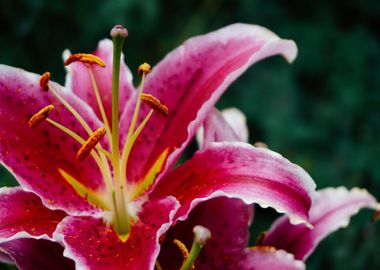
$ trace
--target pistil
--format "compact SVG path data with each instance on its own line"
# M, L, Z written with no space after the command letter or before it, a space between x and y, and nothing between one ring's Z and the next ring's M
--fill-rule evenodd
M114 171L114 189L113 198L115 214L114 215L114 228L122 240L126 240L130 231L130 219L125 200L126 194L124 177L121 176L126 172L121 171L120 165L119 138L118 126L119 122L119 111L118 107L119 93L119 86L120 64L122 49L125 39L128 35L128 31L121 25L116 25L111 31L111 36L113 39L113 62L112 85L112 139L111 146L114 165L113 163Z

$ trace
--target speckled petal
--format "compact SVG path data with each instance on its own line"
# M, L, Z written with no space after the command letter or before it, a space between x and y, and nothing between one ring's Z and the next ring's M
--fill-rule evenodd
M97 65L91 65L94 75L106 113L108 117L109 123L111 123L112 111L112 72L113 44L111 40L106 39L99 42L98 47L94 54L102 59L106 65L104 68ZM66 87L71 90L93 108L99 119L102 119L96 98L94 92L92 83L87 65L80 62L74 62L67 67ZM128 103L131 99L132 95L135 95L134 87L132 83L132 75L129 69L124 62L124 56L122 56L120 68L119 103L119 110L121 111L128 107ZM65 51L64 56L65 60L70 55L68 51Z
M151 195L158 198L167 195L173 195L180 201L181 207L177 213L177 218L185 219L190 210L200 202L211 198L225 195L229 197L240 198L248 204L257 203L264 207L272 207L279 212L288 214L294 224L308 222L308 215L315 189L315 184L311 178L303 169L276 153L267 149L257 148L245 143L237 142L225 142L211 144L206 150L197 152L194 157L164 176Z
M121 269L138 270L142 269L153 270L160 248L158 242L160 236L166 232L171 224L174 213L178 207L178 203L173 197L168 198L156 201L149 201L143 205L138 217L138 221L132 225L130 235L125 243L121 242L118 237L112 229L107 227L101 219L97 219L90 217L67 217L60 225L54 237L65 245L65 256L75 261L77 270L89 269L94 270Z
M168 148L173 154L168 157L166 168L171 167L179 156L209 112L222 94L234 80L242 74L249 66L262 59L273 55L282 54L287 60L291 61L295 58L297 51L295 43L289 40L283 40L268 30L258 26L242 24L234 24L208 34L192 38L187 41L181 46L166 56L164 60L157 65L147 77L145 85L146 92L156 97L169 108L169 116L164 118L154 114L143 131L133 148L127 173L129 181L139 181L164 150ZM149 109L146 105L142 105L141 118L146 115ZM128 119L130 112L122 117ZM128 123L125 119L123 122Z
M224 197L219 197L207 201L200 204L193 209L186 220L179 222L169 231L165 237L158 261L163 269L180 269L182 262L182 257L178 248L173 244L173 240L177 239L184 243L190 251L193 240L193 228L197 225L201 225L207 228L211 231L211 239L208 240L205 246L202 250L195 264L196 269L229 269L228 267L232 267L244 252L248 244L248 228L252 219L253 211L252 205L248 206L239 199L232 199Z
M297 259L304 260L311 254L321 240L331 233L339 229L348 225L350 218L363 208L377 208L378 206L374 197L366 191L355 188L349 191L343 186L338 188L328 188L318 191L310 212L310 221L314 227L312 230L304 227L291 225L285 216L280 218L274 223L263 241L263 245L269 245L277 248L284 249L293 254Z
M27 238L22 238L0 244L0 250L4 250L9 256L12 261L17 267L20 270L74 270L75 268L74 262L68 259L63 256L63 248L60 244L46 240L39 240ZM1 261L1 254L0 259Z
M26 72L24 70L1 65L0 71L0 162L10 170L25 190L32 191L41 197L45 205L53 209L63 209L74 214L93 213L97 211L83 199L79 197L69 184L59 175L58 168L62 169L90 188L97 189L103 187L103 181L95 162L90 158L78 163L76 159L76 153L81 145L61 131L46 122L41 123L37 128L28 127L28 119L46 105L53 104L55 108L51 113L50 117L74 131L84 138L89 136L69 112L55 99L51 93L42 91L39 85L39 75ZM102 125L92 111L90 107L72 93L62 88L56 84L52 84L81 114L88 123L94 129Z
M64 212L60 211L54 211L50 210L43 205L39 197L32 193L23 191L19 186L14 188L0 188L0 243L23 237L38 238L44 238L49 239L55 230L58 223L66 216Z
M246 257L240 263L239 267L233 269L246 270L272 270L276 269L283 270L302 270L306 269L305 264L301 261L295 259L293 255L283 250L268 249L264 248L265 249L255 249L247 251ZM230 268L231 270L234 268Z

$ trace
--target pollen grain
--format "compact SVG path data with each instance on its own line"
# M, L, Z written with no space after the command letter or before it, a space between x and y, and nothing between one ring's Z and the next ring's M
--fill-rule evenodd
M76 53L78 54L73 54L69 56L69 57L65 62L64 64L67 65L71 64L71 63L79 61L80 62L88 64L96 64L100 66L101 67L105 67L106 65L102 59L92 54L80 53Z
M77 152L77 160L81 161L85 159L96 146L106 133L106 132L105 128L98 128L88 139Z
M43 91L47 92L49 88L48 85L48 84L50 80L51 74L50 72L46 72L42 74L40 78L40 86Z
M169 111L166 105L165 105L159 100L155 97L153 95L142 93L140 96L141 101L142 101L159 114L164 117L167 117L169 113Z
M48 105L40 110L35 114L32 116L28 122L28 124L30 128L34 128L37 126L47 118L50 114L54 107L53 105Z

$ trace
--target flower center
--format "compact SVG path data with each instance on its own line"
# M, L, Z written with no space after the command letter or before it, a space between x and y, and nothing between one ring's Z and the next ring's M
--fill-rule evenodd
M115 26L111 32L114 47L113 52L112 93L112 122L110 126L107 118L99 91L91 66L93 63L105 68L105 63L97 56L81 53L71 55L65 62L65 66L77 61L84 63L87 67L104 126L93 131L81 116L59 93L49 82L50 78L50 72L44 73L39 80L42 91L50 91L72 114L87 132L89 137L84 139L73 131L48 117L54 108L52 105L47 106L36 113L29 121L29 126L33 128L45 120L70 136L80 143L81 147L77 153L77 160L82 161L89 155L94 159L103 177L105 189L100 191L90 189L62 169L58 169L63 178L71 185L76 192L90 203L112 214L105 216L105 222L113 227L121 240L125 241L128 237L131 225L137 217L131 203L142 194L152 183L156 175L161 169L166 158L168 151L164 150L142 180L136 185L127 188L127 179L126 174L129 155L134 143L154 112L164 117L168 115L168 108L153 96L144 93L144 83L146 75L150 72L150 65L145 63L138 68L138 73L141 77L141 82L137 100L129 129L124 144L123 149L119 149L119 111L118 107L119 91L119 80L120 62L123 44L128 32L123 26ZM148 105L151 109L138 126L137 121L141 105L141 101ZM108 151L102 147L101 140L106 136L112 151Z

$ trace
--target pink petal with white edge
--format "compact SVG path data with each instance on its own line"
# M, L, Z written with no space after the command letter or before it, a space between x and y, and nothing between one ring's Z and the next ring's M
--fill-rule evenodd
M96 190L104 187L101 175L94 161L90 157L79 163L76 159L76 153L81 146L78 142L45 121L35 128L30 128L27 123L31 116L47 105L53 104L55 108L52 112L50 118L62 124L87 139L88 135L68 110L54 98L52 93L42 91L39 85L39 75L30 73L20 69L0 65L0 162L8 168L25 190L32 191L41 197L45 205L53 209L61 209L74 214L93 214L97 210L77 194L74 190L62 177L58 171L60 167L88 187ZM72 93L62 88L56 84L52 83L55 89L60 92L81 115L93 129L102 126L90 107Z
M254 248L254 249L247 251L246 257L241 261L240 266L234 269L245 270L257 270L255 269L264 270L272 270L276 269L285 270L302 270L306 269L305 264L301 261L295 259L293 255L283 250L276 250L273 248Z
M248 133L247 128L241 117L236 117L236 124L234 120L235 118L231 113L228 117L230 122L228 122L223 113L214 108L208 115L205 120L202 127L198 130L197 135L197 139L201 149L205 149L209 145L214 142L223 141L238 141L247 142L248 137ZM235 108L234 114L237 114L238 111L239 115L245 118L243 114ZM235 125L235 127L232 126Z
M169 153L174 152L168 158L166 168L170 167L177 159L209 112L222 94L234 80L238 78L249 66L262 59L274 55L281 54L289 61L293 60L298 52L294 41L281 39L273 33L263 27L243 24L234 24L208 34L192 38L187 41L181 46L169 54L148 74L145 85L146 92L155 96L169 108L169 116L164 118L154 114L137 141L132 150L127 173L129 181L139 181L165 149L169 149ZM149 109L144 103L141 109L141 116L145 116ZM123 119L130 119L130 113L123 113ZM121 122L129 123L125 120Z
M295 255L296 259L305 260L311 254L321 240L331 233L348 225L351 217L359 212L363 208L378 208L377 202L373 196L369 194L366 190L355 188L349 191L343 186L338 188L328 188L318 191L310 212L310 222L315 227L311 230L302 226L297 226L291 225L285 216L278 219L272 226L261 244L266 245L273 246L279 249L283 249Z
M14 264L14 262L11 257L7 254L6 255L5 250L2 250L0 246L0 262L3 263L10 264Z
M221 111L223 117L232 128L235 132L239 139L239 141L246 142L248 142L249 136L249 135L246 116L239 110L239 109L231 107L233 108L228 108Z
M44 238L49 239L55 230L57 225L66 215L63 211L54 211L50 210L43 205L39 197L32 193L23 191L19 186L14 188L0 188L0 243L23 237L38 238Z
M253 213L253 205L247 205L240 200L223 197L218 197L207 201L200 204L193 209L186 220L179 222L169 230L165 237L158 261L163 269L180 269L183 260L182 255L177 246L173 244L173 239L178 239L190 249L194 238L193 229L196 225L202 225L211 231L211 239L208 240L205 246L201 251L195 265L197 269L230 269L230 267L236 266L236 262L241 260L241 257L244 253L248 243L248 229L252 219Z
M63 257L63 248L60 244L46 240L39 240L27 238L23 238L0 244L0 250L4 250L8 254L12 261L17 267L20 270L74 270L75 268L74 262L67 258Z
M106 226L103 220L90 217L67 217L59 226L54 236L54 238L62 242L65 247L64 255L69 258L75 261L77 270L88 269L94 270L121 269L139 270L142 269L154 269L155 264L160 248L158 243L160 236L168 230L171 224L173 215L178 207L178 203L172 196L164 199L155 201L149 201L143 205L141 210L138 215L138 221L132 225L130 235L125 243L121 242L118 237L112 229Z
M309 175L301 168L274 152L267 149L257 148L245 143L237 142L225 142L211 144L206 150L197 152L192 158L164 176L151 195L153 199L171 195L175 196L181 202L181 207L175 216L181 220L186 219L190 210L199 203L208 199L224 195L233 198L241 198L246 204L257 203L263 207L271 207L281 213L287 213L294 224L301 223L308 223L308 214L315 188L315 184Z
M99 42L97 50L93 54L101 58L105 62L106 67L101 67L95 64L91 65L97 85L99 90L109 123L111 123L112 113L112 74L113 52L113 42L107 38ZM93 108L99 119L102 119L94 91L89 71L88 70L87 65L79 62L75 62L67 66L66 87L71 90ZM134 87L132 83L132 75L129 69L124 62L124 57L122 54L120 69L119 92L119 108L120 112L126 107L128 107L128 103L131 99L132 95L135 95ZM69 57L70 53L65 50L64 55L65 60Z

